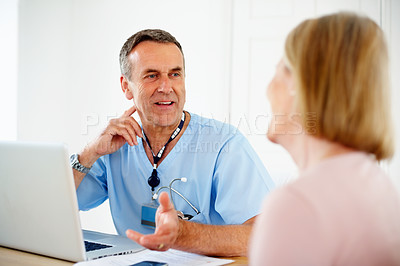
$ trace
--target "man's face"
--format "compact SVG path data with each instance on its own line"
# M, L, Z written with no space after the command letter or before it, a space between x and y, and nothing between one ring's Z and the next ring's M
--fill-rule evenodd
M172 43L158 43L150 41L144 41L136 46L129 55L129 59L131 64L131 76L130 81L127 81L128 89L124 92L128 99L133 99L139 115L142 121L143 125L151 125L157 127L174 127L180 121L185 101L185 78L183 56L178 47Z

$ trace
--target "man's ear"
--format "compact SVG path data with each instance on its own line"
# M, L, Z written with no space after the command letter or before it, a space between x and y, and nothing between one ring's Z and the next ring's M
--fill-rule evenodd
M131 89L129 88L129 84L127 78L126 80L125 76L121 75L120 80L122 90L125 95L125 97L129 100L133 99L133 95Z

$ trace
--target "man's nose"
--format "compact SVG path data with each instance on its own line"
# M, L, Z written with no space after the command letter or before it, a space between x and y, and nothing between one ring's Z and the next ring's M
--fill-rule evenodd
M168 93L172 92L172 83L170 79L169 75L165 74L162 74L161 76L159 85L157 91L159 92Z

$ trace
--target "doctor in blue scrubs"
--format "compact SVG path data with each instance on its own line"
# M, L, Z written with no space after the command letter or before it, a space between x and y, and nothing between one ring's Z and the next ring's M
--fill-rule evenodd
M160 30L143 30L130 37L123 46L120 53L121 75L120 79L122 90L127 100L132 100L132 106L121 117L111 120L102 133L78 154L73 154L71 158L80 209L87 210L97 207L108 198L114 223L119 234L126 234L129 238L150 249L164 251L172 248L202 254L218 256L246 256L249 237L255 218L259 214L262 200L274 187L274 183L257 155L245 137L233 126L211 119L207 119L185 110L185 70L184 57L181 45L170 33ZM136 111L141 121L136 121L132 116Z

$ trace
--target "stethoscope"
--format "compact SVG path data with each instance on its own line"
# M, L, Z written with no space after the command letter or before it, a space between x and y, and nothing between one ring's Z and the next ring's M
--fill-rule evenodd
M183 178L176 178L171 181L169 185L170 186L163 186L157 189L156 193L153 194L152 199L155 200L158 198L158 193L159 195L160 190L165 189L169 189L169 192L171 200L174 206L175 206L174 201L172 195L172 191L176 193L178 195L195 211L197 215L201 213L200 212L189 200L176 190L173 187L172 189L172 184L176 181L188 182L186 177L181 177ZM185 215L181 212L177 214L183 219L190 219L194 216L186 215Z

